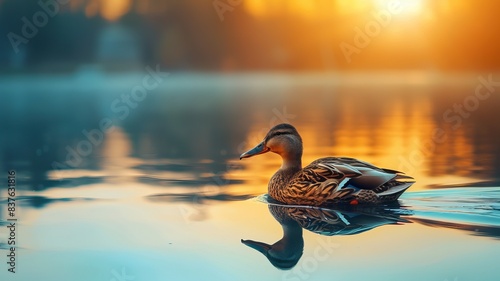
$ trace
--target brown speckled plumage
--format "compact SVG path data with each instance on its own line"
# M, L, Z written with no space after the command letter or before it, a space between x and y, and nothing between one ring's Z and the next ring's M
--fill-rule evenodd
M241 155L241 159L271 151L280 155L283 160L283 165L272 177L268 186L268 192L271 197L281 202L288 204L319 206L334 204L344 204L383 203L397 200L402 193L414 183L413 178L407 176L400 172L392 170L379 168L371 164L353 158L341 157L328 157L319 159L304 168L301 167L302 147L302 140L296 129L288 124L280 124L271 129L265 137L263 142L253 149Z

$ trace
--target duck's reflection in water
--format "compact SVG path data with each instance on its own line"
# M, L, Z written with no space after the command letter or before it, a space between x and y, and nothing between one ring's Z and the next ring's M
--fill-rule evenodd
M273 216L280 224L283 230L283 237L272 245L261 242L250 240L241 240L242 243L262 253L270 261L272 265L280 269L292 269L298 262L302 256L304 247L303 229L322 235L330 236L337 235L352 235L361 233L383 225L404 223L409 221L401 217L402 213L399 204L395 203L389 206L345 208L341 209L323 209L293 206L277 205L273 204L269 205L270 212Z

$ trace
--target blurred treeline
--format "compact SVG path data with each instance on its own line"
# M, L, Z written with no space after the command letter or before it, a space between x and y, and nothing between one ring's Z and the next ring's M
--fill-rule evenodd
M432 1L422 0L423 9L417 13L409 13L394 17L389 25L381 29L380 33L370 39L370 43L352 55L352 62L348 62L339 46L343 41L354 46L355 26L363 30L367 23L373 20L373 13L379 12L375 6L360 10L346 11L344 0L311 0L321 13L298 13L291 8L297 0L282 0L268 1L275 11L264 16L253 14L246 0L226 11L222 19L214 7L214 0L71 0L66 4L59 4L60 11L27 42L19 44L19 52L14 52L8 33L22 34L24 16L31 22L35 13L42 10L37 0L0 0L0 69L33 69L52 70L72 68L83 64L116 63L121 66L159 63L168 69L214 71L253 70L379 70L410 69L468 71L485 71L497 70L500 63L500 26L497 19L500 8L500 0L440 0ZM115 6L117 11L123 8L124 1L127 5L126 10L115 18L108 18ZM102 11L106 2L107 12ZM219 0L224 3L230 3L226 0ZM46 2L57 0L40 0Z

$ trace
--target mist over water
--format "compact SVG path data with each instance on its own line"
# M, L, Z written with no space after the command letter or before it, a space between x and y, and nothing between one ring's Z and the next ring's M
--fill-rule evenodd
M109 281L157 280L276 280L497 281L499 276L500 230L500 73L499 1L437 0L335 0L315 1L293 0L209 0L71 0L0 0L0 174L0 272L0 280ZM282 163L279 157L270 153L239 161L240 154L261 142L269 129L280 123L291 123L298 129L304 142L303 165L325 156L351 156L384 168L401 170L417 180L397 201L387 205L316 208L282 205L266 195L268 181Z
M304 138L304 164L326 155L347 156L365 159L378 165L402 170L418 178L415 190L442 184L479 184L483 182L497 182L499 178L500 153L497 148L500 138L497 109L500 103L499 95L494 87L490 93L484 86L484 96L476 97L475 90L483 83L474 76L464 82L452 84L427 81L411 84L402 83L389 76L384 80L363 84L356 84L356 76L319 76L295 75L243 76L166 75L156 87L135 99L132 90L146 74L103 76L95 75L52 77L47 80L31 81L20 88L21 81L2 79L2 141L0 145L4 169L16 168L26 174L26 184L35 189L50 187L51 171L69 170L99 170L105 165L107 157L117 154L138 159L174 159L191 163L207 160L202 171L190 169L197 176L206 173L228 173L227 163L235 160L242 151L259 142L273 125L283 122L293 123ZM275 167L262 168L262 163L279 162L276 157L266 155L255 160L236 163L250 169L265 169L267 178ZM78 91L68 89L74 84Z
M2 78L0 86L2 92L0 153L2 170L16 170L17 176L19 263L28 264L17 272L16 280L31 280L36 277L54 280L111 280L123 274L148 281L167 276L175 280L198 280L207 276L214 280L253 279L257 275L264 279L326 278L334 272L343 280L350 280L354 260L366 264L374 279L400 280L403 275L409 280L460 280L479 273L484 280L495 280L498 272L490 263L498 259L499 215L499 113L500 97L494 87L489 96L476 96L475 91L481 83L477 75L449 80L446 76L430 79L425 76L310 74L254 74L240 75L164 74L157 86L140 93L133 90L151 73L145 72L121 74L88 73L58 76ZM297 127L304 141L304 165L323 156L346 156L358 158L383 167L399 169L415 177L416 182L401 198L397 205L373 209L311 211L289 210L289 218L276 217L276 212L255 198L266 193L268 180L280 165L279 156L268 154L239 161L240 153L260 142L271 127L284 121ZM303 248L292 248L303 253L289 271L278 270L261 254L241 244L240 239L252 239L272 244L283 235L281 228L283 222L302 230ZM0 232L0 246L7 252L7 234L4 226ZM54 272L49 265L48 256L63 269ZM329 254L319 261L314 254L322 249ZM96 271L83 272L81 264L91 264ZM435 261L421 270L422 262L431 256ZM6 220L4 196L0 213ZM396 259L402 250L406 260ZM372 262L383 257L384 263ZM190 270L195 262L197 271Z

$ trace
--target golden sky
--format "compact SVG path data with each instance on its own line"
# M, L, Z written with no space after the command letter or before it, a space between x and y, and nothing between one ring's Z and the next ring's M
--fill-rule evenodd
M287 14L310 19L317 19L326 17L330 17L335 14L359 15L368 14L374 11L385 9L393 3L397 3L403 7L403 16L420 17L436 9L449 13L455 13L468 10L470 6L468 2L464 0L439 0L435 1L423 0L276 0L272 1L262 0L245 0L240 4L233 7L236 9L242 6L250 14L257 17L268 17ZM127 0L78 0L70 2L73 7L77 7L83 4L88 15L94 15L98 13L108 20L113 21L118 19L126 13L133 7L142 8L146 7L153 8L157 5L154 0L143 0L139 1Z
M500 8L500 1L486 0L479 1L465 0L260 0L243 0L224 12L224 19L220 19L212 1L185 0L181 1L139 0L75 0L70 3L72 10L83 9L88 17L100 16L111 22L117 21L132 10L147 18L151 17L153 24L161 24L161 32L182 27L183 36L192 44L197 40L214 40L235 48L232 52L239 54L247 52L243 57L251 60L251 52L262 58L267 53L274 54L265 61L280 68L318 69L322 67L349 69L429 69L458 70L497 69L500 62L500 56L497 51L500 46L500 29L495 12ZM358 30L368 35L369 47L356 45ZM261 49L239 45L242 39L263 47ZM234 29L248 35L243 39L238 37L225 29ZM205 28L213 30L213 37L195 30ZM232 62L230 49L224 59ZM279 65L288 58L292 63ZM394 6L400 7L396 13L390 8ZM346 52L345 44L350 44L350 49ZM324 59L327 52L332 59ZM390 17L382 24L384 17ZM217 37L217 31L224 35ZM226 0L217 0L230 4Z

